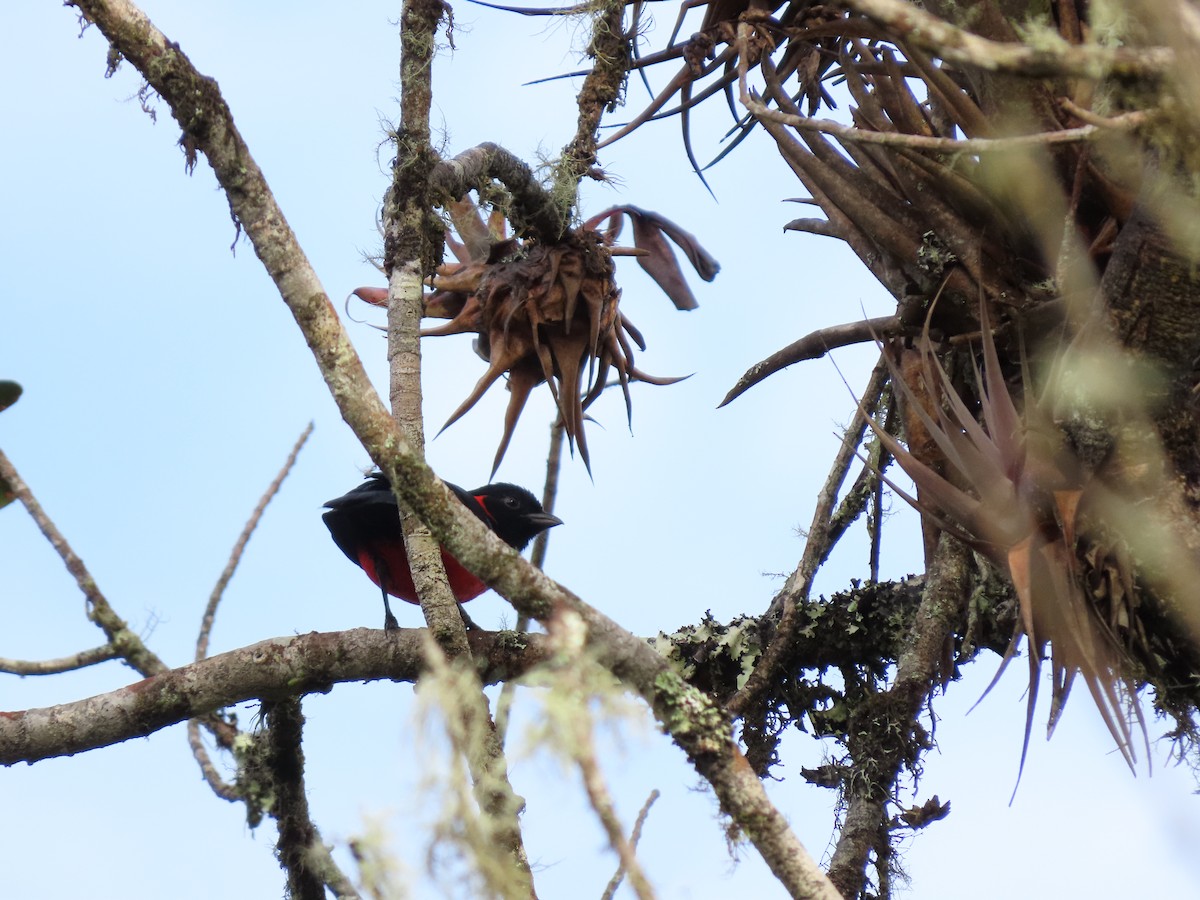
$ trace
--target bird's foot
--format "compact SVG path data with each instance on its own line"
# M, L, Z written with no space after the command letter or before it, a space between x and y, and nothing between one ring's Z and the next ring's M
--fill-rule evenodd
M481 630L479 626L472 620L461 603L459 603L458 608L463 620L466 630Z

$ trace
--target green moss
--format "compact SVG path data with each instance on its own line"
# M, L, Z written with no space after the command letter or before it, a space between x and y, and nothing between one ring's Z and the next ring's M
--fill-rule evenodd
M683 745L693 757L722 754L727 750L732 740L731 726L723 712L704 694L691 686L676 672L661 672L655 679L655 709L665 729Z

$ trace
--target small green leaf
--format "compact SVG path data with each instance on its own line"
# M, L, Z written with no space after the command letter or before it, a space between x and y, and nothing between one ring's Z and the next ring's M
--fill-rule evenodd
M23 391L22 387L16 382L5 380L0 380L0 412L13 405L21 395Z

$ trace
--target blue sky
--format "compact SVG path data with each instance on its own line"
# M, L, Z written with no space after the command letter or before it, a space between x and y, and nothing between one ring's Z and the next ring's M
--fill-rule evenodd
M189 662L205 601L249 512L308 420L317 428L282 492L265 516L217 617L213 653L279 635L379 624L378 594L330 542L319 517L321 503L355 485L368 460L340 418L289 315L244 239L236 243L226 204L204 162L187 178L169 111L160 103L155 124L133 99L141 83L128 65L104 80L105 43L59 4L18 1L0 10L9 43L3 55L0 310L0 377L22 382L26 395L0 418L0 443L88 565L112 603L170 664ZM803 529L852 402L829 360L804 363L776 376L721 411L714 407L746 367L814 328L890 311L890 301L847 250L829 239L781 232L802 190L764 140L751 140L709 174L716 202L688 171L675 122L654 123L602 154L615 184L585 186L584 214L628 202L659 212L693 231L724 267L714 284L694 283L700 309L679 314L629 260L621 264L622 307L648 338L637 365L652 374L696 374L675 387L634 386L632 433L618 395L596 404L590 436L594 482L577 462L566 465L547 571L638 635L762 610L801 554ZM1131 778L1083 694L1071 702L1052 742L1040 741L1040 717L1021 789L1010 808L1024 713L1021 665L968 717L996 662L986 657L936 705L938 750L929 756L917 802L936 792L954 811L912 842L907 862L915 898L1042 896L1191 896L1200 880L1200 821L1190 773L1166 764L1157 746L1153 777ZM163 2L142 7L220 88L331 298L383 280L363 257L378 250L377 214L389 157L382 124L396 115L398 4ZM6 897L262 897L282 891L269 824L249 833L239 808L211 796L177 727L116 748L0 771ZM409 685L345 685L306 702L310 801L325 838L338 844L383 820L421 898L462 890L422 880L422 822L432 801L418 786L437 767L436 750L420 744ZM553 157L574 131L572 80L522 88L523 82L579 67L584 28L572 22L528 19L458 4L454 51L437 60L434 117L450 154L491 139L532 161ZM665 898L782 895L751 847L729 856L712 801L678 751L643 717L621 726L610 772L619 813L629 825L652 787L663 791L644 832L641 856ZM76 588L22 509L0 510L0 657L51 658L100 643ZM598 896L615 865L574 777L537 752L513 758L513 783L528 798L527 839L543 897ZM428 448L443 477L469 487L487 480L506 396L499 388ZM821 760L821 747L794 735L771 793L815 856L829 851L832 795L804 784L798 768ZM425 410L433 434L481 374L466 337L426 341ZM50 705L127 685L131 671L113 663L61 677L0 679L0 709ZM498 477L540 489L551 407L542 396L527 410ZM898 506L883 548L886 578L921 568L914 520ZM818 585L828 593L865 571L865 542L858 536L839 549ZM374 381L386 390L385 341L368 325L349 327ZM516 619L497 596L473 602L471 616L487 627ZM697 121L697 147L714 149L728 121L717 109ZM836 358L852 384L863 384L874 353L858 348ZM537 714L536 695L519 704L516 737ZM1097 848L1120 847L1114 866ZM646 100L632 83L630 110Z

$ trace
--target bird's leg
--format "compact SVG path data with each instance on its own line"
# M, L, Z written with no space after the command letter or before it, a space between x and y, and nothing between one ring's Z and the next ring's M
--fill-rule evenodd
M385 610L384 631L399 631L398 621L391 611L387 586L390 581L386 562L380 556L374 559L376 573L378 577Z
M385 614L384 631L395 631L399 630L399 626L398 621L391 611L388 594L386 590L382 590L383 600L385 608Z

